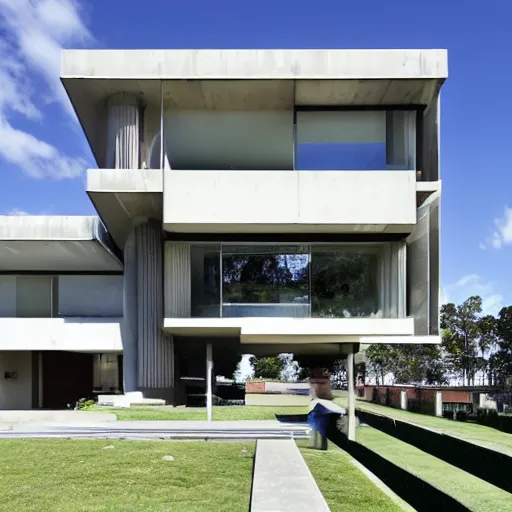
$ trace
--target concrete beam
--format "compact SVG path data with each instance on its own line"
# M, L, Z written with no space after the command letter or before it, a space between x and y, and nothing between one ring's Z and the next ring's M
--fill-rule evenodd
M63 50L61 58L61 78L134 79L158 79L169 80L217 78L232 79L420 79L446 78L448 74L447 51L440 49L421 50L413 49L347 50L343 49L331 50L270 50L231 50L192 50Z

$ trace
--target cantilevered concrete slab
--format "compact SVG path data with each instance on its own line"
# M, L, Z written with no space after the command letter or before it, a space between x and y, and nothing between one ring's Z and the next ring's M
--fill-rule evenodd
M173 318L165 317L164 322L164 329L171 334L179 336L204 336L213 337L240 336L241 343L258 344L293 343L298 344L321 343L358 343L361 336L383 337L388 336L400 336L405 337L414 335L414 319L410 318L300 318L274 317L242 317L220 318Z
M162 100L165 110L292 110L294 106L415 105L428 105L437 98L438 92L448 73L446 50L339 50L66 50L62 52L61 79L73 105L98 163L99 167L105 167L106 99L117 92L135 93L144 107L150 124L159 113Z
M86 190L97 212L117 245L122 248L133 225L137 218L156 219L161 220L163 213L163 202L162 195L163 187L161 170L144 169L140 170L110 169L88 169L87 174L87 181Z
M0 272L115 272L122 272L123 267L121 254L98 217L68 216L0 216Z

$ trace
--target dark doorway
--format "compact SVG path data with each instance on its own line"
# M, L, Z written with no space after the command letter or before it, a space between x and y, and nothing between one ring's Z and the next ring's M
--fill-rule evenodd
M93 354L89 354L69 352L61 352L43 352L43 408L48 409L65 409L69 407L73 408L78 400L85 397L91 397L93 388Z

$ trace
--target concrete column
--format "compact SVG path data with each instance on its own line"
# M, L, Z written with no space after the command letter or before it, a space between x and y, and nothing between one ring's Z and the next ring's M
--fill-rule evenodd
M407 392L405 391L401 391L400 394L400 408L403 410L407 410L408 408L408 401Z
M137 255L137 311L138 353L138 386L147 398L161 398L172 401L174 379L173 340L163 332L163 235L161 225L156 221L150 221L135 227L135 231Z
M354 374L354 357L353 346L350 353L347 356L346 367L347 365L348 396L348 438L351 442L356 440L356 429L355 406L355 397Z
M125 169L138 169L140 157L140 106L139 101L136 95L121 92L113 95L107 101L107 145L106 164L108 168Z
M435 397L435 415L440 417L442 414L443 410L442 393L441 391L437 391Z
M206 346L206 394L207 416L207 421L210 422L212 421L213 391L212 389L213 385L213 351L212 344L208 343Z
M137 253L135 231L131 231L125 244L124 251L123 305L123 309L124 313L122 325L123 361L123 383L124 393L131 393L137 391L137 386L138 324L137 291Z

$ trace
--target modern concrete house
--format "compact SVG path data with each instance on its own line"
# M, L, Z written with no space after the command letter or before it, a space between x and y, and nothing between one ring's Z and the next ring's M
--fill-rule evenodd
M45 389L45 359L53 350L107 354L96 364L114 367L113 354L123 354L116 387L176 403L183 402L190 386L189 376L205 376L205 357L213 357L216 373L229 375L242 352L260 355L288 352L313 358L352 357L362 343L438 343L439 249L439 94L447 75L446 50L71 50L62 52L61 78L99 167L87 172L87 192L103 224L91 219L4 219L1 255L0 321L9 326L8 344L0 337L1 350L19 351L0 356L5 372L14 371L27 396L22 406L47 404L30 397L30 390ZM43 312L20 296L31 286L59 289ZM38 322L45 322L60 333L42 342ZM31 244L25 259L15 257L14 244ZM60 318L29 320L32 306L43 316ZM78 241L86 225L95 232ZM24 361L24 379L20 368L8 361ZM0 390L13 383L2 379Z

